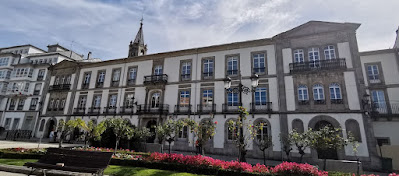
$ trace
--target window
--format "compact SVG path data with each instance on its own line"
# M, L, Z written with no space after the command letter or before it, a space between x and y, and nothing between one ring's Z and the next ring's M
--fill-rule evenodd
M333 45L329 45L324 48L325 59L328 60L332 59L336 59L335 49Z
M228 57L227 58L227 75L238 75L238 56L230 56Z
M29 90L30 83L25 83L24 92L28 92Z
M66 81L66 77L64 76L62 76L61 79L60 84L62 85L67 83L64 81Z
M54 101L55 100L51 99L48 106L48 110L51 111L53 108Z
M9 79L10 77L11 72L7 70L1 70L0 73L0 79Z
M19 99L17 110L23 110L23 107L25 103L25 99Z
M182 61L181 70L181 80L183 81L192 79L191 78L191 62L187 61L183 62Z
M235 140L237 138L237 134L238 134L237 128L232 129L227 126L226 125L227 131L227 140L230 141ZM227 120L226 123L228 122Z
M137 75L137 68L130 68L128 72L128 84L131 85L135 84Z
M12 130L17 130L19 126L20 120L20 118L14 118L13 125L12 126Z
M381 83L380 77L379 76L379 72L378 65L369 65L367 66L367 70L368 78L370 83Z
M210 79L208 78L213 77L214 67L214 60L212 59L204 59L203 62L203 78L206 79Z
M256 124L254 125L258 128L257 131L256 137L257 141L263 141L261 140L265 141L267 140L269 136L268 133L268 126L267 122L266 122L262 120L260 121Z
M265 54L263 53L252 54L253 60L253 72L256 73L265 73Z
M38 98L32 98L31 101L30 108L28 109L32 110L36 110L36 107L38 102Z
M308 55L311 69L312 68L316 68L320 67L320 63L319 50L318 48L310 48L308 52Z
M185 139L187 139L188 135L188 127L187 126L183 126L180 130L178 134L178 138Z
M86 107L87 97L88 96L80 96L78 104L78 108L81 109L85 108Z
M179 105L182 106L188 106L190 103L190 92L187 90L184 90L180 91Z
M0 58L0 66L7 66L8 64L9 58Z
M6 130L10 130L11 122L11 118L6 118L5 124L4 127Z
M32 130L32 128L33 122L32 124L33 120L33 116L27 116L23 125L23 128L21 129L26 130Z
M371 91L372 104L377 111L381 113L387 113L387 108L384 93L384 91L380 90L375 90Z
M343 101L339 101L343 99L342 98L340 89L340 85L336 83L332 83L329 88L330 90L330 98L333 104L334 103L340 103Z
M212 105L213 103L213 90L211 89L205 89L207 90L203 90L202 100L202 104L205 105Z
M102 87L104 83L105 78L105 74L106 74L105 70L102 70L98 72L97 87Z
M33 94L35 95L39 95L40 93L42 83L37 83L35 86L34 93Z
M354 140L360 142L362 141L361 138L360 128L358 123L357 121L353 119L350 119L345 122L345 124L348 137L350 133L354 138Z
M266 105L267 103L267 90L266 88L258 87L257 86L255 93L254 91L255 105Z
M324 100L324 90L322 85L321 84L317 84L313 86L313 96L315 101L320 101Z
M40 123L40 126L39 131L41 131L41 133L44 129L45 124L45 120L43 118Z
M63 110L65 106L66 102L66 99L62 99L60 105L59 110Z
M101 100L102 96L100 95L94 95L93 103L93 107L96 108L100 108L101 106Z
M301 49L296 49L298 50L294 50L294 62L297 63L303 63L304 61L304 51Z
M227 99L228 103L228 106L239 106L239 102L238 97L239 99L239 94L237 93L228 93L228 101Z
M33 69L31 68L15 68L12 73L12 76L15 77L29 77L31 78L33 73Z
M113 69L112 82L114 82L118 83L120 79L121 70L119 69L115 69L114 71Z
M112 94L114 95L110 95L109 98L109 107L116 107L117 103L117 94Z
M44 79L45 71L45 69L40 69L38 73L38 77L37 80L40 81Z
M58 98L55 102L54 109L58 110L59 109L60 101Z
M59 85L59 77L55 77L54 85Z
M11 99L10 102L9 110L15 110L16 100L15 99Z
M309 100L308 93L308 89L306 85L299 85L298 88L298 100L301 101L307 101Z
M84 77L82 87L82 89L87 89L89 87L91 75L91 72L86 72L85 74L84 72Z
M160 101L160 93L158 92L156 92L152 94L151 99L151 106L152 108L156 108L159 107Z
M128 107L133 107L134 101L134 93L127 93L125 97L125 106Z
M163 74L163 70L162 65L156 65L154 68L154 75L162 75Z

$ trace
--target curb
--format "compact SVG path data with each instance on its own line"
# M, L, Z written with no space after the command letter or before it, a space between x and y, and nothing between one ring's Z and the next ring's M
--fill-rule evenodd
M19 166L9 165L0 164L0 171L10 172L15 173L19 173L29 175L27 174L38 175L43 175L43 174L42 170L36 170L35 172L31 173L31 169L23 166ZM83 176L90 175L92 174L86 173L68 172L64 171L52 170L47 170L46 173L46 175L51 176Z

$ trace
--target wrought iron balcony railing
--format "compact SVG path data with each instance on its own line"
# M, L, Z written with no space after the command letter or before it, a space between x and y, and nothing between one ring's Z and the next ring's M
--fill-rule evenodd
M96 88L102 88L104 86L104 82L96 82Z
M174 113L181 114L189 114L191 113L191 109L192 105L188 104L190 105L175 105Z
M79 108L74 108L74 115L84 115L86 110L86 108L84 107L77 107Z
M38 76L37 79L37 81L42 81L44 78L44 76Z
M250 106L250 112L253 113L265 113L272 112L272 102L261 102L257 103L251 103Z
M150 105L148 105L150 104L142 104L137 106L137 113L141 113L158 114L167 114L169 111L169 105L167 104Z
M136 79L129 79L127 82L127 83L129 86L137 84L136 83Z
M119 81L112 81L111 83L111 87L118 87L119 85Z
M83 83L81 89L88 89L89 88L89 84L87 83Z
M372 110L378 113L376 114L378 115L399 115L399 104L389 104L391 105L383 104L373 103L372 106Z
M238 70L227 70L227 75L238 75Z
M102 113L107 114L116 114L117 112L117 107L115 106L110 106L108 107L104 107L104 112Z
M239 113L239 106L242 106L242 104L237 102L238 103L231 103L223 104L222 111L225 113Z
M100 114L101 107L90 107L89 110L88 114L89 113L91 115L96 115Z
M198 106L197 104L198 113L202 114L207 113L215 113L216 111L216 104L199 104Z
M60 84L56 85L53 85L49 87L50 92L51 91L60 90L70 90L71 84Z
M168 75L164 74L160 75L154 75L144 76L144 84L166 84L168 80Z
M123 114L127 115L132 114L134 114L134 106L123 106L119 108L121 108L121 109L120 113Z
M345 69L346 67L346 61L344 58L339 58L341 59L320 60L316 61L306 62L293 63L289 64L290 70L291 73L295 73L311 71L329 70L340 69Z
M265 67L260 67L258 68L253 68L253 73L265 73Z
M213 77L213 72L204 72L203 75L204 79L209 79Z

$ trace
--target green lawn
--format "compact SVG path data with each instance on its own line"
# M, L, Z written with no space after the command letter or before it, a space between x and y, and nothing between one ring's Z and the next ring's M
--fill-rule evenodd
M186 173L181 173L170 171L161 170L155 169L150 169L137 167L119 166L114 165L110 165L105 171L106 176L107 175L124 176L200 176L196 174ZM38 160L32 159L0 159L0 164L3 164L21 166L27 162L35 162Z

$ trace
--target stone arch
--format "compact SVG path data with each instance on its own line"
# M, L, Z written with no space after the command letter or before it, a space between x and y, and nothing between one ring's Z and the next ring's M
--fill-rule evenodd
M257 118L253 123L253 125L257 125L262 122L265 123L266 128L268 137L272 137L272 133L270 121L265 118ZM258 136L257 137L256 136L254 140L256 144L258 140ZM259 131L258 132L259 134Z
M340 124L336 119L329 116L321 115L319 116L314 117L309 121L308 128L316 129L315 128L316 124L321 121L325 121L329 123L335 128L341 128Z
M296 132L301 133L305 132L304 131L304 125L302 120L298 119L294 119L292 122L292 130L294 130L295 128Z
M362 142L360 128L359 124L356 120L352 119L348 119L347 121L346 119L345 126L348 137L350 132L353 136L355 141Z
M235 118L230 118L226 120L224 126L224 133L225 135L224 140L227 144L227 142L231 142L234 138L233 134L231 133L233 133L229 128L228 122L231 120L233 120L234 121L238 119Z
M148 94L148 104L150 108L152 108L159 107L160 103L161 105L163 101L163 93L162 91L158 89L153 89L155 90L150 90ZM159 95L156 95L157 94Z
M147 139L147 143L154 143L155 141L156 136L155 131L155 126L157 125L157 121L155 120L149 120L146 125L146 128L148 128L152 134L152 136Z
M48 119L46 123L44 133L43 132L43 137L48 138L50 134L50 133L52 130L57 131L57 129L56 129L58 125L57 120L55 117L52 117Z

